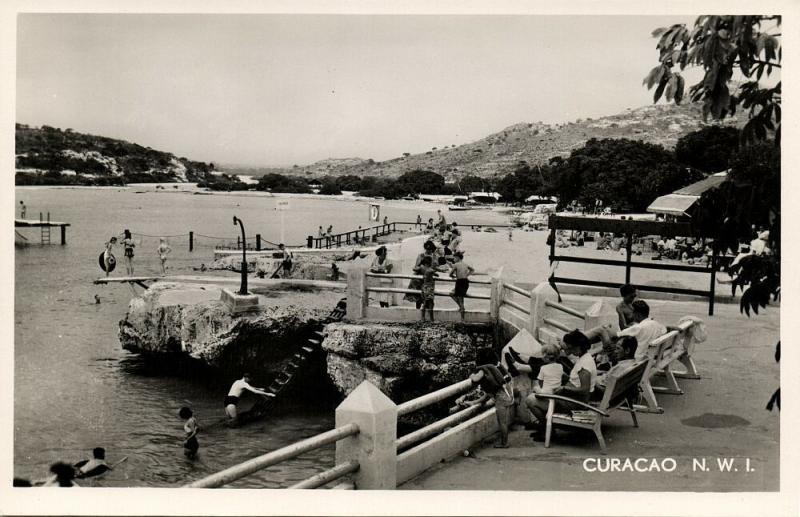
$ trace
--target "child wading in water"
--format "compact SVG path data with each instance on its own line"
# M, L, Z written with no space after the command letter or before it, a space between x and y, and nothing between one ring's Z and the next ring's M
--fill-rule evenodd
M184 453L187 458L192 459L196 457L199 447L199 443L196 436L199 430L199 427L191 409L187 407L182 407L179 411L179 417L185 420L184 427L183 427L186 434L183 445L184 449Z
M165 238L160 238L160 243L157 249L157 253L159 257L161 264L161 274L166 276L166 265L167 255L172 251Z
M425 311L428 310L430 315L430 320L434 321L434 293L435 279L438 275L432 264L432 256L425 256L421 259L419 267L414 268L414 272L423 276L421 288L422 306L421 304L422 320L425 321Z
M470 266L463 262L463 252L456 252L454 255L454 262L450 274L451 277L456 279L454 291L451 294L451 298L457 303L462 321L465 316L464 298L467 293L469 286L469 276L474 273L474 269Z

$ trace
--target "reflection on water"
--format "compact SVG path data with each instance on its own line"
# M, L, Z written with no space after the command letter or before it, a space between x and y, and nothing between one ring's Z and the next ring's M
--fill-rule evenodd
M175 192L137 194L125 189L17 189L17 201L24 200L30 213L51 212L51 219L68 221L67 245L15 247L14 440L14 475L33 479L44 477L50 464L60 460L73 462L90 455L92 447L104 446L111 464L127 456L127 461L99 479L83 481L86 486L177 486L331 428L334 416L330 403L321 402L316 406L284 406L267 420L237 429L212 424L224 417L222 401L232 379L219 378L189 362L148 361L122 350L116 334L133 292L127 285L96 286L91 281L101 274L96 261L106 239L126 228L152 237L136 237L136 274L155 274L160 270L155 251L159 235L182 235L190 230L210 236L228 236L235 242L237 229L230 224L233 211L247 223L248 232L260 233L267 242L281 239L280 218L275 218L275 200L261 197L197 196ZM321 224L333 224L336 230L367 226L367 203L294 199L283 230L289 243L301 242ZM333 466L333 445L234 483L235 487L278 487L290 484ZM169 239L173 251L168 262L169 274L194 273L193 267L212 261L214 241L198 237L192 253L184 236ZM182 452L182 423L176 412L183 405L191 406L201 426L209 426L199 435L200 449L197 461L187 461ZM425 208L388 207L382 211L391 220L414 220L419 212L425 221L435 213L436 205ZM40 236L23 228L31 242L38 242ZM245 396L243 409L255 402Z

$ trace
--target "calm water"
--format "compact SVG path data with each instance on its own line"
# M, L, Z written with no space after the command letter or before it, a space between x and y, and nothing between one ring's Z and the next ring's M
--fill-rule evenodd
M221 401L227 389L224 380L155 372L136 356L121 349L116 332L132 294L128 285L96 286L91 281L102 274L97 261L106 239L128 227L135 235L136 245L135 274L156 274L159 270L155 249L160 235L167 235L173 250L168 263L171 274L185 273L213 258L213 245L235 240L239 230L232 223L233 214L244 220L249 238L260 232L265 240L281 240L281 215L275 211L276 198L236 195L201 195L149 187L134 187L127 189L79 189L17 188L16 197L28 206L28 219L49 211L53 220L70 222L66 245L39 246L39 229L20 229L33 245L15 248L15 367L14 476L44 478L51 463L60 460L71 462L87 457L93 447L105 446L110 464L128 455L124 465L87 485L100 486L176 486L333 427L333 412L331 407L294 407L260 423L240 429L214 428L200 435L200 457L194 463L182 457L182 423L175 414L180 406L190 404L202 426L223 417ZM367 202L292 198L282 226L287 244L300 244L321 225L333 224L335 232L369 226ZM333 446L247 478L235 485L243 487L283 487L333 465ZM434 216L437 204L385 202L381 213L391 220L415 220L418 213L425 219ZM477 211L456 213L458 222L504 222L499 214ZM196 233L195 252L188 253L188 230ZM94 304L94 294L100 295L101 304ZM58 231L52 233L53 242L58 242Z

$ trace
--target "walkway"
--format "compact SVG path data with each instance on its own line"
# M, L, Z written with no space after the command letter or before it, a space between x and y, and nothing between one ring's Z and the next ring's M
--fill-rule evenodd
M658 401L665 409L665 414L643 414L639 416L640 428L633 428L629 414L619 411L606 421L604 432L609 448L608 456L602 456L594 437L558 430L549 449L532 441L525 430L512 431L509 449L493 449L489 440L467 457L457 457L432 469L402 486L402 489L448 490L453 489L489 490L716 491L763 491L779 489L779 412L767 412L764 407L779 382L779 366L774 360L774 346L779 338L779 308L770 306L765 313L750 318L740 315L737 305L724 304L717 307L717 316L705 318L709 340L699 345L694 355L703 380L679 379L684 395L658 395ZM674 458L678 468L672 473L593 473L583 470L584 460L617 458L634 460L640 457L657 459ZM707 307L703 302L671 302L652 300L651 313L660 321L673 323L686 314L704 314ZM734 466L739 472L719 472L717 458L736 458ZM710 472L692 472L692 458L706 458ZM583 309L589 306L588 300L568 296L568 304ZM751 473L745 472L744 458L750 458Z

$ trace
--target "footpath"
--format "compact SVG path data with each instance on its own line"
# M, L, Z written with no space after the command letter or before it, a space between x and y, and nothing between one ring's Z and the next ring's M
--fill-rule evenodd
M698 345L694 356L702 380L678 379L684 395L657 394L658 402L666 411L662 414L639 414L639 428L634 428L628 412L616 411L604 422L603 433L608 444L608 455L602 455L593 433L557 429L549 448L532 440L522 426L511 432L509 449L493 449L491 439L471 450L469 456L459 456L442 463L403 485L401 489L446 490L493 490L670 491L693 492L716 491L773 491L779 489L779 411L766 411L765 404L779 384L779 364L774 361L775 346L779 338L780 308L773 306L749 318L739 313L738 305L718 304L713 317L707 317L707 303L648 300L652 316L663 323L674 324L684 315L695 315L705 320L709 340ZM637 465L648 468L647 472L616 471L602 472L611 460L618 459L621 470L627 458L633 463L639 458L646 458ZM568 303L581 309L588 307L589 298L567 297ZM700 468L705 458L706 471Z

